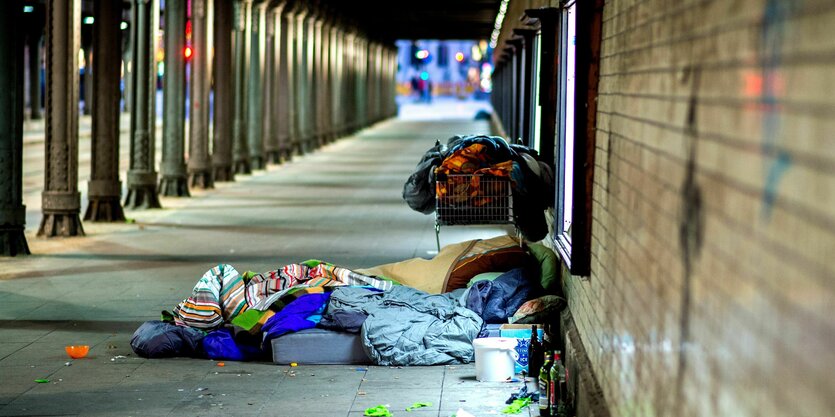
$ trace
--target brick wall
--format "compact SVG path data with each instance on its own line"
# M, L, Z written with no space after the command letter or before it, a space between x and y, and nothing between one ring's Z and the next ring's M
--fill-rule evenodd
M588 278L570 277L564 279L571 312L593 369L613 415L826 416L835 412L835 297L835 2L828 0L608 0L604 8L593 199L592 275Z

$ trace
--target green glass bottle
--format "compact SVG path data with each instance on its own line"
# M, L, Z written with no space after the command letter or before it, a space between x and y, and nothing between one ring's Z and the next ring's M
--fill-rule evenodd
M544 417L551 417L551 408L549 391L550 385L550 372L553 362L553 354L550 352L545 352L543 364L540 369L540 372L538 378L539 402L539 416Z

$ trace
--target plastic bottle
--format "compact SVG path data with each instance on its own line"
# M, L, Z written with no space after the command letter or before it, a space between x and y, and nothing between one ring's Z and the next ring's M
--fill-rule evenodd
M538 378L539 400L539 415L542 417L551 417L551 408L549 391L550 385L550 369L553 363L553 356L551 352L544 352L544 358L543 365L541 366Z
M544 356L543 344L539 341L537 325L533 325L531 337L528 349L528 370L527 374L533 378L537 378L543 363L542 360Z
M564 417L566 414L563 389L565 389L565 368L561 361L560 352L556 351L553 357L553 364L549 372L549 404L551 408L551 415L555 417Z

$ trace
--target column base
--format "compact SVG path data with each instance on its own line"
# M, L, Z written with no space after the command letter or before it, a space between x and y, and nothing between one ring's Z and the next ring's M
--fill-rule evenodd
M214 168L214 180L217 182L230 182L235 180L235 172L231 165L215 165Z
M0 227L0 256L10 256L27 255L31 254L25 237L24 226L18 226L4 225Z
M284 161L283 155L282 151L278 150L273 150L275 151L268 151L267 156L269 163L278 165L283 163Z
M254 170L262 170L266 169L266 162L264 157L259 155L260 156L252 156L250 157L250 161L251 169Z
M235 174L247 175L251 174L251 169L250 162L247 158L246 160L238 160L234 162L234 170Z
M137 185L129 186L127 196L125 200L124 207L131 209L148 209L161 208L161 205L159 201L156 184L147 185L143 184L141 185Z
M192 188L206 189L210 189L214 188L214 178L210 170L202 170L196 171L189 172L188 185Z
M44 211L42 220L37 233L37 237L62 237L83 236L85 235L79 215L79 212L50 212Z
M284 162L288 162L292 161L294 155L294 151L292 147L290 148L285 148L280 150L281 157L283 161Z
M121 222L125 221L125 217L123 209L121 205L119 196L100 196L89 198L88 206L83 219L86 221L101 222Z
M159 191L160 195L170 197L190 197L190 193L188 187L188 180L185 175L171 176L167 176L163 175L159 185Z

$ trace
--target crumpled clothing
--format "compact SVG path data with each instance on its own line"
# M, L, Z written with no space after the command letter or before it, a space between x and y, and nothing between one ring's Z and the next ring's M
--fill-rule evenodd
M527 301L533 289L526 275L530 273L524 268L517 268L503 274L492 281L479 281L466 291L466 306L478 314L487 323L507 323L509 317L513 315L521 305Z
M202 348L202 340L206 336L205 332L192 328L161 321L146 321L134 332L130 343L133 350L137 355L147 358L183 357L203 357L205 353Z
M267 347L269 341L284 334L311 328L316 326L318 320L312 319L312 316L317 316L322 314L328 303L331 293L322 293L320 294L308 294L301 297L290 303L279 312L272 316L261 328L263 335L263 345Z
M202 343L208 357L215 360L222 360L245 361L259 359L264 353L250 334L242 332L235 335L230 328L222 328L209 333L203 340Z

